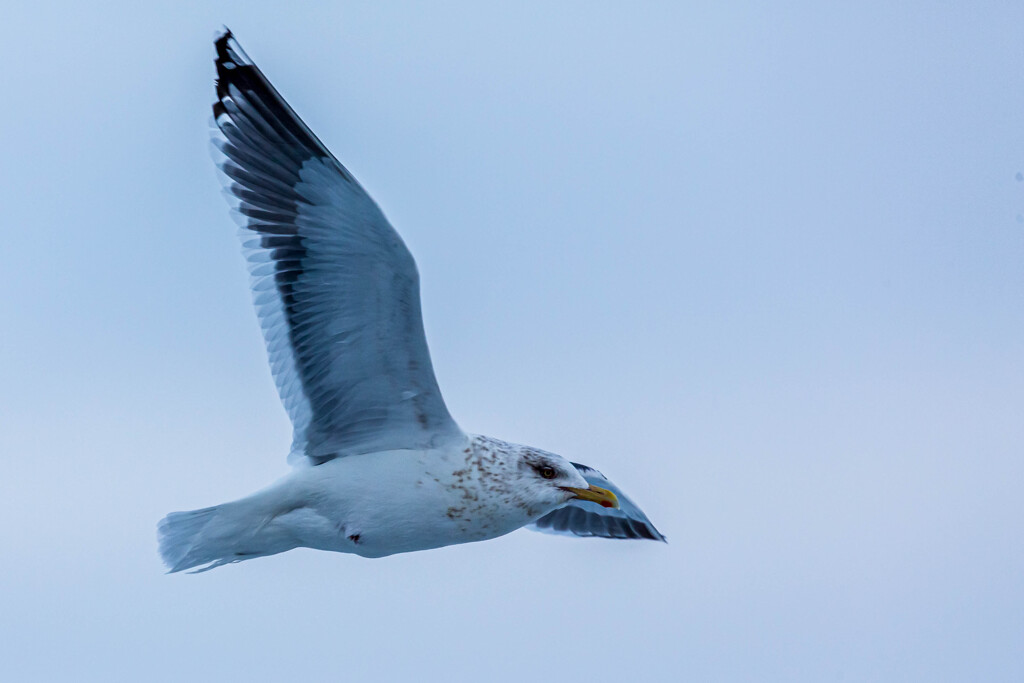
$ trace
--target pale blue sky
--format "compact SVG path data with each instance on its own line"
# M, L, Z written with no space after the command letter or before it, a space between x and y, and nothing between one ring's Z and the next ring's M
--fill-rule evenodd
M39 3L5 7L0 29L3 252L0 349L0 679L13 681L370 680L1020 681L1024 675L1024 182L1024 6L1019 3L605 3L310 3ZM283 474L290 432L267 368L237 241L208 153L214 32L226 23L291 104L379 202L419 261L428 337L442 391L465 429L535 445L601 468L643 506L671 544L576 540L519 532L498 540L377 560L300 550L195 576L165 576L156 553L154 523L168 511L214 504L249 493Z

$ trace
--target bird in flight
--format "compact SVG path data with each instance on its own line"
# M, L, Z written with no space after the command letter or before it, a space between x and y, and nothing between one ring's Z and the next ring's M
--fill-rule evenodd
M198 571L303 547L375 557L490 539L522 527L574 536L666 540L637 506L597 470L539 449L463 432L448 412L435 378L422 323L418 274L412 255L375 202L308 128L245 53L229 30L215 40L217 70L214 142L231 205L238 220L256 307L278 392L294 426L289 473L271 486L240 500L198 510L169 513L158 525L159 552L171 572Z

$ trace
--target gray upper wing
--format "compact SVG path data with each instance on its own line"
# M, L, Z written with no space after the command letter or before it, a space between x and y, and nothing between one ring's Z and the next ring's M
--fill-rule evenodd
M315 464L340 456L400 448L425 448L461 433L444 404L429 357L421 315L417 267L406 246L367 193L306 126L242 50L229 31L216 41L217 101L213 106L216 128L213 142L222 156L218 165L227 178L227 193L241 222L241 235L252 280L253 294L278 391L294 426L292 456L306 456Z
M619 498L620 509L606 508L591 501L575 500L543 516L527 528L544 532L579 536L624 539L642 539L666 541L665 537L658 531L639 507L601 473L595 469L578 463L572 463L589 484L611 490Z

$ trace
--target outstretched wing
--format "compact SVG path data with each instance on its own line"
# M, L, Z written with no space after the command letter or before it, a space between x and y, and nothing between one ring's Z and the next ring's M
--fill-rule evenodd
M589 484L611 490L619 499L620 509L606 508L591 501L575 500L547 514L528 527L533 530L574 536L626 539L647 539L665 542L666 538L658 531L638 506L596 469L577 463L572 463Z
M461 433L444 404L429 358L420 309L418 274L412 255L372 199L304 124L227 31L216 41L217 101L213 106L216 127L214 141L222 156L218 165L227 178L227 190L242 225L241 235L251 275L254 298L279 394L294 425L292 456L307 456L315 465L338 456L394 449L425 448Z

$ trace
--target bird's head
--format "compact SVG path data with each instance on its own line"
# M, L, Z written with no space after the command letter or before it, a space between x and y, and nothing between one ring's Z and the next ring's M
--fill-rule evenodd
M591 501L606 507L618 508L619 504L616 495L609 490L589 484L570 461L559 455L543 451L523 448L518 454L516 465L521 499L533 510L541 510L540 516L575 499Z

